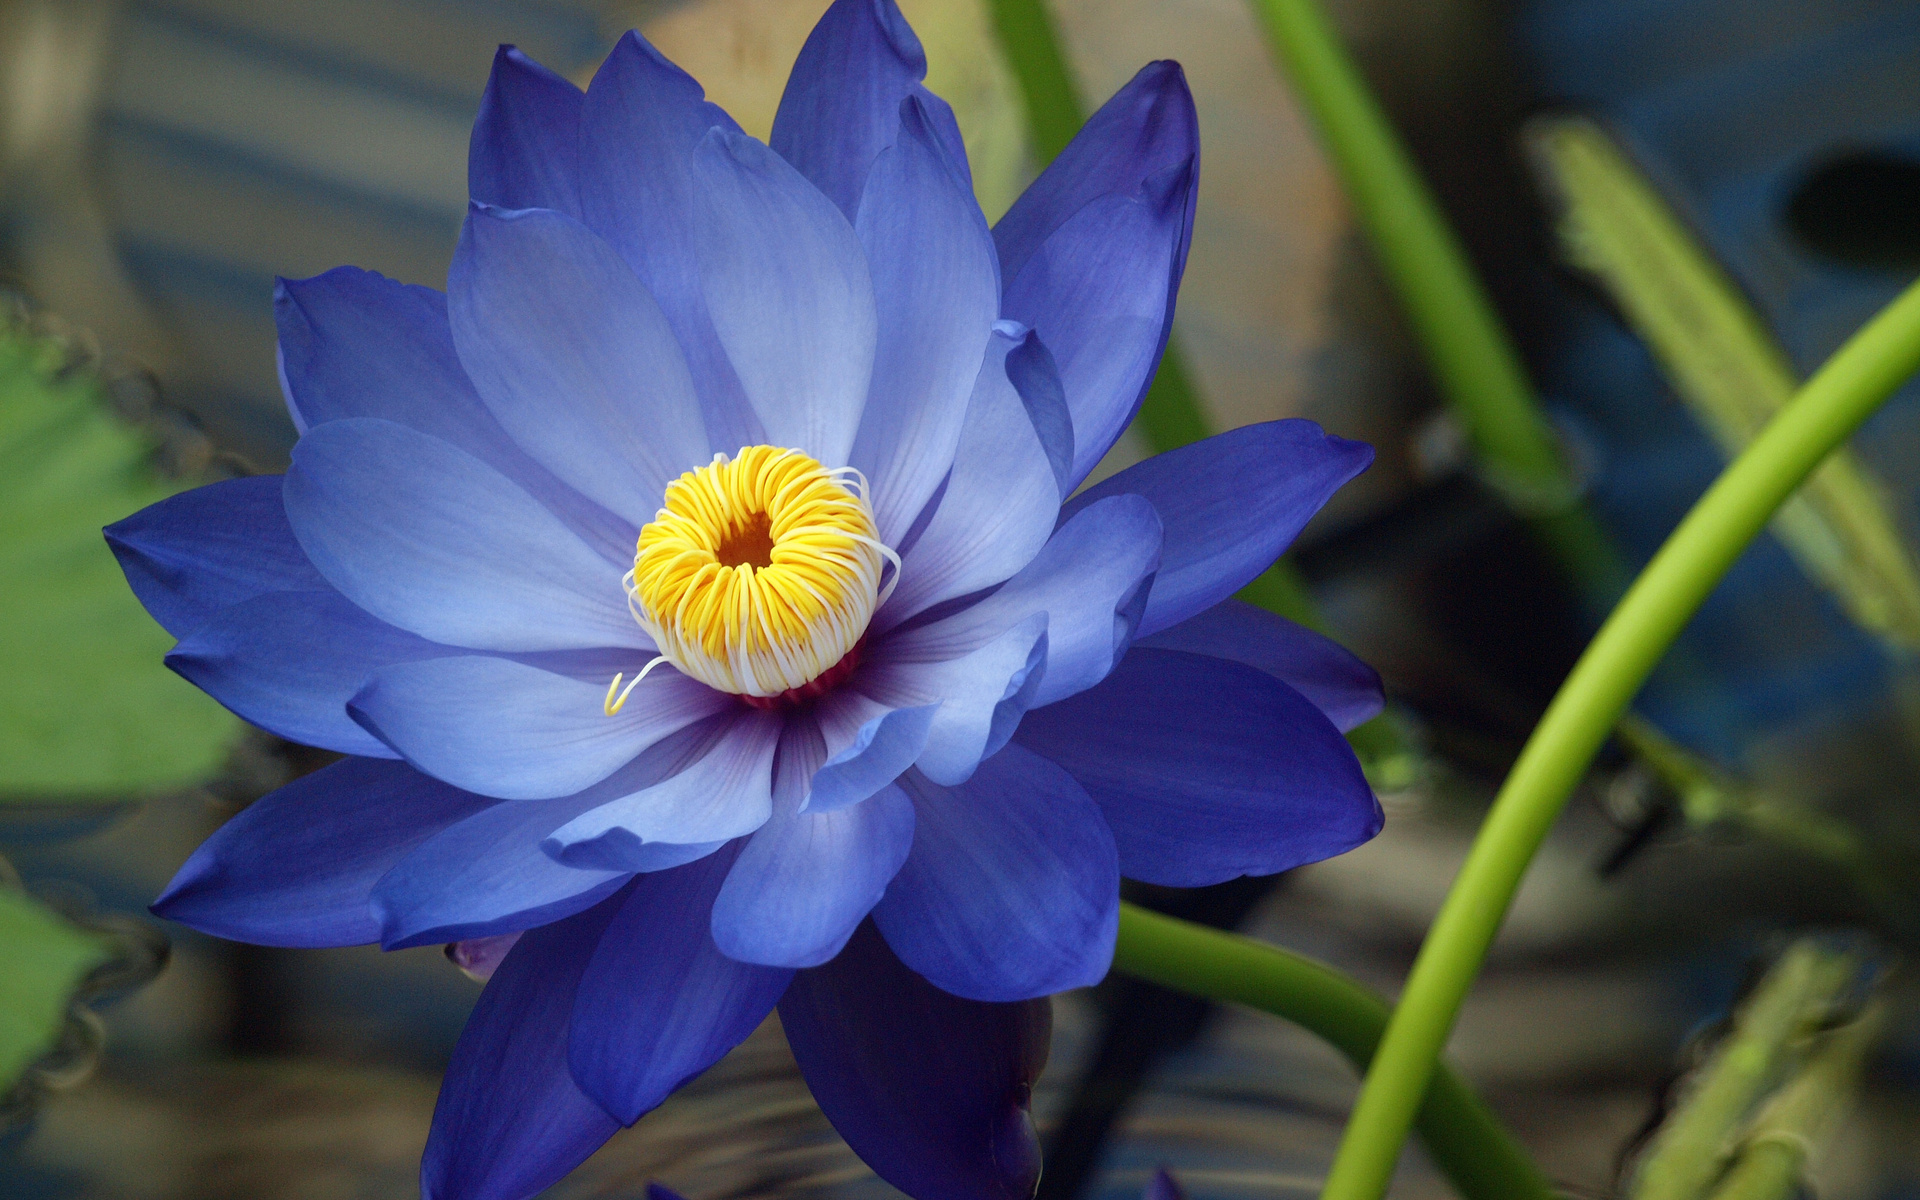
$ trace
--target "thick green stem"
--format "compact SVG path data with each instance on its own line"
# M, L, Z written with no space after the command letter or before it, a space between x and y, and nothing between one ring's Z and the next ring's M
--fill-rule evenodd
M1280 948L1122 904L1115 968L1167 987L1198 996L1243 1004L1296 1023L1334 1046L1360 1071L1365 1072L1386 1025L1389 1007L1379 996L1332 968ZM1433 1160L1468 1200L1548 1200L1553 1194L1547 1180L1515 1140L1463 1081L1443 1064L1418 1114L1418 1128Z
M1449 1032L1531 859L1606 736L1680 631L1740 554L1811 471L1920 366L1920 285L1915 285L1848 341L1720 477L1660 550L1581 657L1519 756L1423 946L1360 1096L1323 1194L1323 1200L1379 1200Z

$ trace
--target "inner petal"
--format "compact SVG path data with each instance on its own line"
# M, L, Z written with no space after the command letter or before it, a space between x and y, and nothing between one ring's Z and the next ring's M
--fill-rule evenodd
M633 570L625 580L633 613L674 667L717 689L756 699L812 694L808 687L846 661L859 642L880 600L885 564L899 559L879 541L863 478L846 468L831 471L799 450L749 445L669 483L659 513L640 533Z

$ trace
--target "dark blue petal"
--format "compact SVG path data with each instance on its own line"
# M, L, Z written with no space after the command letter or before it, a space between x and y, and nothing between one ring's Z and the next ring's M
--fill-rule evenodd
M899 783L915 803L914 847L873 917L899 959L940 988L971 999L998 1001L1030 999L1099 982L1110 966L1117 929L1119 875L1113 837L1094 802L1066 771L1015 743L983 762L965 784L946 789L911 771Z
M213 935L262 944L298 947L357 945L378 941L381 929L368 900L375 883L398 861L440 830L498 803L442 784L399 762L352 758L324 768L271 793L241 811L195 851L153 907L155 913Z
M1070 771L1105 813L1119 852L1121 874L1146 882L1181 887L1205 886L1243 875L1268 875L1340 854L1370 839L1381 829L1382 813L1350 747L1320 711L1289 686L1251 667L1206 656L1136 647L1102 684L1061 703L1027 713L1015 741Z
M708 931L713 901L737 855L729 848L689 865L640 877L626 897L583 976L573 1010L569 1062L578 1085L623 1123L631 1124L745 1038L766 1018L787 986L792 971L739 963L720 953Z
M498 50L470 139L468 173L471 199L508 209L547 208L580 217L578 173L582 92L569 81L536 62L514 47L502 45Z
M693 156L693 175L701 194L693 231L701 288L714 329L771 444L800 449L831 468L848 464L871 376L877 327L873 287L859 240L842 214L778 155L747 135L711 129Z
M1203 611L1184 622L1136 642L1138 646L1203 654L1245 663L1282 680L1312 702L1339 730L1346 731L1376 716L1383 708L1382 684L1376 672L1334 641L1277 615L1241 601L1230 599Z
M1046 615L1046 670L1030 703L1043 705L1091 685L1103 677L1129 644L1160 558L1160 522L1151 504L1138 497L1112 497L1074 513L1021 572L981 601L922 625L886 633L885 652L899 661L939 662L969 654L1038 613Z
M729 448L767 442L715 333L700 286L692 234L700 199L690 171L693 151L710 129L739 130L725 111L705 101L701 86L633 31L622 37L591 81L582 118L581 196L586 223L618 250L660 304L683 349L706 412L712 443Z
M288 520L308 557L334 587L377 618L436 642L487 650L526 651L617 647L652 648L625 605L618 583L621 567L604 558L540 502L498 471L451 444L387 420L353 419L318 425L296 445L282 491Z
M712 912L712 933L721 952L738 961L785 967L814 967L831 960L878 901L910 851L913 835L913 805L897 787L886 787L858 803L829 812L803 812L784 806L748 840L716 898Z
M1039 1143L1028 1112L1031 1090L1047 1059L1051 1024L1050 1000L996 1004L965 1000L940 990L901 964L871 923L866 923L832 963L798 973L779 1005L786 1038L819 1106L851 1148L882 1178L917 1200L1030 1200L1041 1170Z
M297 544L284 512L280 476L258 476L219 482L184 492L152 505L106 528L105 536L132 589L154 618L175 637L184 637L225 608L271 592L329 590L329 586Z
M569 919L528 931L508 954L482 992L450 1061L435 1110L421 1170L421 1200L525 1200L570 1172L618 1130L619 1124L575 1085L566 1060L570 1021L582 974L625 896L617 895Z
M771 814L772 770L784 723L779 714L740 707L739 711L715 719L716 727L694 757L675 774L599 805L555 830L543 846L562 864L613 869L644 860L650 843L699 844L742 836L760 827Z
M875 159L896 140L902 102L911 96L925 104L931 129L960 172L966 172L964 146L950 108L921 85L927 65L920 42L892 0L836 0L813 29L790 73L769 140L772 147L853 220ZM962 181L971 190L971 179L963 174Z
M397 753L351 720L346 706L373 671L387 664L458 653L380 622L332 591L266 593L232 606L185 637L166 658L167 665L250 723L290 740L343 753L393 759Z
M1075 465L1068 481L1075 486L1090 472L1136 414L1170 332L1177 275L1172 271L1191 219L1190 167L1176 167L1147 181L1139 193L1098 198L1073 216L1029 258L1018 275L1007 277L1003 314L1035 328L1054 356L1074 428Z
M735 706L734 698L671 670L657 670L634 690L618 714L604 712L605 687L502 658L462 655L393 664L376 671L349 703L353 717L422 770L467 789L514 800L568 796L596 784L670 734Z
M457 355L451 336L446 296L427 288L408 285L356 268L339 268L308 280L279 280L274 301L283 383L294 422L301 433L331 421L365 418L390 420L465 450L535 495L577 533L615 561L630 554L635 530L571 490L520 450L481 401Z
M477 391L516 443L555 476L637 528L654 518L668 482L712 459L699 401L675 337L655 300L610 246L579 221L546 209L512 212L475 205L469 213L449 275L449 308L454 342Z
M1371 465L1374 450L1368 445L1326 434L1312 421L1291 419L1242 427L1150 458L1077 495L1062 511L1063 519L1105 498L1129 493L1147 498L1158 512L1166 532L1160 565L1136 636L1145 637L1177 624L1223 601L1273 563L1335 490Z
M874 369L851 463L865 472L881 541L896 546L948 473L1000 304L993 245L980 209L932 134L923 102L911 96L902 106L900 139L875 162L855 226L869 265L879 321Z
M931 516L903 556L900 581L881 614L882 629L941 602L971 594L1004 581L1029 564L1050 535L1058 513L1059 490L1049 454L1008 371L1032 337L1028 333L994 332L975 378L952 460L953 468Z
M1085 206L1102 197L1134 195L1148 179L1195 159L1199 151L1198 125L1190 93L1178 63L1158 60L1144 67L1094 115L993 228L1004 278L1012 280L1046 240ZM1174 265L1176 282L1185 259L1186 239L1183 234Z

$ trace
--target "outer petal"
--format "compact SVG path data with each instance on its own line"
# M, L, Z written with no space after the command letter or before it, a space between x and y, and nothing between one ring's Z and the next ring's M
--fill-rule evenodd
M903 966L870 923L860 927L842 954L825 966L798 973L779 1006L786 1037L816 1100L842 1137L882 1178L918 1200L1029 1200L1040 1176L1040 1147L1028 1110L1031 1089L1046 1062L1051 1024L1050 1002L1044 999L997 1005L966 1000L942 991Z
M896 139L903 101L912 96L926 106L932 131L942 143L948 157L965 170L964 146L950 108L921 85L927 69L922 46L892 0L836 0L815 26L792 69L776 116L770 145L853 220L875 159ZM962 175L970 192L971 180Z
M1349 730L1377 715L1383 708L1382 684L1375 671L1332 640L1263 609L1231 598L1179 624L1134 643L1138 646L1203 654L1244 663L1283 681L1307 698L1341 731Z
M813 967L831 960L878 901L907 856L913 840L913 805L897 787L886 787L860 803L828 812L804 812L784 806L749 839L719 892L712 908L712 935L721 952L738 961L785 967Z
M383 945L393 948L515 932L564 917L593 903L635 872L669 869L718 850L720 843L685 845L651 842L633 860L613 865L571 866L559 862L543 850L543 841L557 828L583 813L662 779L678 766L688 745L701 740L701 730L691 730L667 739L605 781L579 794L550 800L509 802L487 809L440 832L402 859L375 887L371 901L380 920Z
M931 719L915 764L933 782L949 786L964 782L982 760L1000 750L1043 685L1048 652L1047 614L1035 612L980 649L961 657L934 662L921 662L900 656L901 644L885 645L856 683L863 692L885 704L932 706Z
M510 479L448 443L388 421L355 419L319 425L296 445L284 490L288 520L308 557L332 585L370 614L430 640L477 649L519 651L650 646L620 599L617 569Z
M285 516L279 476L261 476L223 481L184 492L150 506L106 528L105 537L136 595L160 624L176 637L184 637L226 607L272 592L323 590L330 588L299 547Z
M1382 812L1350 748L1330 722L1299 693L1270 676L1242 664L1173 651L1136 648L1102 684L1056 705L1027 714L1016 741L1072 772L1105 813L1119 851L1121 873L1149 883L1180 887L1206 886L1242 875L1268 875L1340 854L1372 838L1381 828Z
M991 238L979 207L932 134L924 102L912 96L901 105L899 140L876 160L854 225L871 270L879 326L874 371L852 461L867 474L880 540L896 546L948 472L999 305L997 270Z
M582 538L615 563L630 555L635 530L561 483L517 447L480 400L455 352L444 295L426 288L404 285L371 272L341 267L307 281L278 281L275 298L283 383L294 422L303 434L326 422L368 417L390 420L462 448L535 495Z
M920 626L887 634L887 652L899 661L939 662L970 653L1039 612L1047 615L1047 666L1031 704L1043 705L1088 687L1104 677L1129 643L1160 558L1160 523L1151 506L1137 497L1113 497L1079 511L1062 525L1027 567L986 598L962 610Z
M1198 126L1192 100L1178 63L1158 60L1145 66L1095 113L995 226L994 234L1004 275L1010 280L1060 227L1094 200L1109 195L1133 195L1147 179L1194 159L1199 150ZM1183 236L1176 264L1184 265L1185 241Z
M968 782L950 790L909 772L900 783L915 803L914 847L873 916L899 959L942 989L970 999L1004 1001L1034 998L1099 982L1111 964L1118 914L1118 867L1113 838L1092 799L1064 770L1015 744L983 763Z
M578 1084L621 1122L631 1124L749 1035L771 1011L791 978L791 971L739 963L720 953L708 931L710 910L736 854L731 849L679 868L645 876L636 881L586 970L574 1006L569 1061Z
M349 754L393 759L395 752L358 725L348 716L347 705L372 672L388 664L457 653L376 620L333 591L272 592L234 605L186 636L166 658L167 665L249 722L289 740Z
M772 764L784 724L778 714L746 710L724 719L698 756L676 774L586 812L555 831L543 847L560 862L570 865L619 868L648 854L646 843L696 844L737 838L760 827L771 814Z
M396 664L377 671L351 702L353 717L424 771L460 786L509 799L537 799L570 795L601 781L662 738L735 706L733 699L674 671L656 671L640 684L619 714L604 713L605 687L492 656L464 655Z
M155 913L213 935L260 944L300 947L357 945L379 940L379 923L368 902L372 887L391 866L440 830L498 802L449 787L398 762L352 758L326 767L272 792L241 811L196 850L153 906Z
M702 288L716 332L771 443L801 449L830 467L848 463L872 369L876 332L875 298L860 244L841 212L777 155L749 136L711 129L694 156L693 174L701 199L693 231Z
M471 135L468 167L470 196L476 201L509 209L545 208L580 217L578 174L581 112L585 97L572 83L533 60L514 47L500 46Z
M616 896L567 920L530 931L509 952L481 994L449 1064L435 1111L422 1166L421 1200L523 1200L567 1174L617 1131L619 1124L580 1090L567 1067L567 1044L571 1015L582 974L624 897Z
M1091 202L1050 237L1006 283L1004 315L1034 327L1055 356L1074 426L1075 464L1070 481L1076 486L1110 448L1136 412L1158 362L1171 326L1178 260L1191 219L1193 169L1178 166L1150 180L1138 194L1108 196Z
M685 353L707 415L712 443L729 449L767 441L715 334L700 287L691 233L701 200L691 174L691 154L710 128L737 132L738 127L723 110L705 101L700 86L635 32L622 37L592 80L582 118L581 196L586 223L616 248L661 305Z
M712 458L702 412L677 342L659 306L613 249L577 220L546 209L512 212L475 205L469 213L449 276L449 306L454 342L478 392L514 441L556 476L637 528L652 519L668 482Z
M1372 464L1371 446L1326 434L1312 421L1292 419L1245 426L1154 457L1080 493L1062 510L1065 517L1107 498L1124 494L1142 495L1154 504L1166 531L1159 571L1138 631L1143 637L1171 627L1228 598L1278 557L1336 489Z
M1048 539L1059 511L1059 489L1051 458L1010 375L1009 369L1034 342L1029 333L1010 334L996 331L976 377L946 487L928 524L904 555L900 581L880 618L883 628L941 602L971 594L1004 581L1027 565Z

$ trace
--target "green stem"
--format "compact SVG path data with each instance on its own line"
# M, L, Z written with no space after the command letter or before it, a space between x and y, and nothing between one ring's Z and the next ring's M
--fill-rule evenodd
M1381 266L1401 304L1451 410L1473 444L1483 477L1529 522L1537 539L1565 566L1597 613L1621 593L1627 581L1625 569L1600 528L1578 502L1578 487L1562 459L1557 438L1539 408L1516 351L1440 209L1357 68L1314 0L1254 0L1253 6L1273 51L1316 128Z
M1677 635L1743 550L1811 471L1920 366L1920 284L1910 288L1843 346L1717 480L1652 560L1577 663L1519 756L1425 941L1364 1086L1324 1190L1322 1200L1380 1200L1396 1159L1454 1021L1532 857L1608 733Z
M1298 1024L1337 1048L1360 1071L1365 1072L1387 1023L1388 1007L1379 996L1334 969L1280 948L1122 904L1115 968L1184 993L1247 1005ZM1442 1065L1417 1116L1420 1132L1436 1164L1469 1200L1546 1200L1553 1195L1547 1179L1492 1113L1457 1075Z

